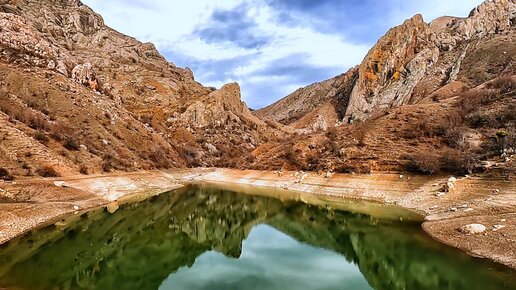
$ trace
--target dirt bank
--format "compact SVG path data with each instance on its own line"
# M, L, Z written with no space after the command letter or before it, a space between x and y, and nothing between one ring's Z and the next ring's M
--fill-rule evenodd
M109 205L109 209L116 209L118 204L176 189L189 182L212 182L224 185L238 185L243 192L265 195L273 195L279 198L290 199L295 198L308 203L330 203L344 209L363 212L373 215L395 215L395 211L389 211L389 207L396 205L412 210L424 219L423 228L429 235L442 242L461 249L473 255L484 257L516 269L516 183L499 178L480 176L463 177L453 183L453 188L445 194L440 193L450 177L406 176L396 174L344 175L337 174L330 177L317 173L245 171L222 169L193 169L161 172L142 172L69 178L65 180L35 179L19 180L14 184L0 183L0 244L40 225L57 221L67 215L78 214L93 208ZM460 232L458 228L471 223L481 223L487 228L484 233L469 235ZM364 201L375 201L378 206L372 206ZM409 215L402 218L417 218L418 215Z

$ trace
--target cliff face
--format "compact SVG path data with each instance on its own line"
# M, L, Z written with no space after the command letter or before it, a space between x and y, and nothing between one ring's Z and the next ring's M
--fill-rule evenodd
M398 107L402 105L415 103L443 86L456 80L461 68L462 61L470 52L471 48L470 44L481 42L495 35L511 33L516 25L516 2L512 0L493 0L485 2L473 10L467 18L442 17L429 24L425 23L421 15L416 15L399 26L388 31L369 52L358 68L358 77L352 84L352 90L344 97L350 101L341 104L339 109L345 111L346 121L353 119L364 120L381 109ZM310 106L303 106L304 110L297 110L295 120L299 119L321 104L335 96L337 90L323 89L324 98L314 97L314 93L320 85L334 83L337 77L297 91L274 104L258 112L258 115L283 121L292 109L291 103L301 104L310 103ZM354 69L347 73L353 74Z
M235 159L244 158L250 149L275 136L276 131L252 115L246 105L240 101L239 85L232 84L215 91L196 82L190 69L178 67L166 60L151 43L141 43L106 26L101 16L79 1L73 0L60 1L54 0L0 0L0 96L1 100L0 117L0 162L16 175L30 175L47 170L50 175L76 174L80 171L91 173L115 169L124 170L210 165L225 166L238 163Z

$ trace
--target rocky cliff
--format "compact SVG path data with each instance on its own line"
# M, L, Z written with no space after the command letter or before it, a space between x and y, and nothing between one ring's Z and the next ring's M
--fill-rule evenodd
M352 90L344 97L348 102L341 103L339 109L345 111L346 121L353 119L363 120L382 109L398 107L402 105L415 103L447 84L455 81L461 69L462 60L470 54L473 47L488 39L513 32L516 25L516 2L512 0L494 0L485 2L473 10L467 18L441 17L430 23L425 23L421 15L416 15L399 26L388 31L369 52L358 68L358 75L352 84ZM285 120L292 108L289 104L294 101L299 106L306 103L311 103L304 111L299 111L295 116L296 121L307 113L336 95L336 90L323 89L324 98L314 97L314 92L321 91L319 83L306 88L299 90L276 103L258 112L257 115L270 117L279 120ZM320 84L334 84L337 77ZM347 74L353 74L354 69Z

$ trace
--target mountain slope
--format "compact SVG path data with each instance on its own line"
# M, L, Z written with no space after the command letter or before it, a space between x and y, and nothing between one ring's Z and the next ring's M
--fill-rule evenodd
M516 53L516 0L494 0L484 2L466 18L442 17L427 25L419 14L389 31L372 49L360 65L337 77L298 90L281 101L253 114L241 100L239 84L227 84L218 90L198 84L189 68L180 68L164 59L152 44L139 42L106 26L100 16L77 0L0 0L0 179L8 180L18 176L52 176L177 167L209 166L266 169L293 169L356 172L413 170L421 172L484 170L491 167L514 172L515 124L516 69L513 64Z
M79 1L35 0L0 0L0 135L0 166L15 175L60 175L109 171L194 166L231 166L247 156L253 148L278 133L252 114L241 100L239 85L228 85L218 90L205 87L194 80L193 73L187 68L180 68L165 60L152 44L139 42L106 26L101 17Z
M256 160L253 166L258 169L273 168L359 172L408 170L429 173L440 171L467 172L495 167L507 172L515 172L513 158L516 136L516 68L513 63L516 52L516 0L494 0L485 2L471 12L468 18L441 17L427 25L419 14L391 30L372 48L358 69L352 82L352 88L346 95L326 94L323 99L314 96L309 89L301 90L258 112L258 116L280 120L289 113L289 102L309 103L310 107L296 115L296 120L291 126L305 129L281 142L264 144L253 152ZM342 111L336 126L325 120L325 116L333 116ZM343 99L335 106L328 106L328 100ZM325 134L316 131L327 129Z

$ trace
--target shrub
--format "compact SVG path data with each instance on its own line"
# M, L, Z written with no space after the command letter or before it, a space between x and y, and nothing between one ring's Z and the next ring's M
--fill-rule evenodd
M38 169L36 172L39 176L46 178L55 177L59 177L60 175L52 166L46 165L48 166L44 166Z
M467 141L465 131L468 129L464 127L454 127L456 128L451 128L447 129L444 136L445 138L445 142L449 147L459 149L466 149L467 145Z
M87 166L85 165L81 165L79 169L79 172L84 175L89 175L89 170Z
M57 141L61 141L67 137L68 135L72 134L72 129L60 123L57 123L52 126L49 131L52 138Z
M7 168L1 167L0 168L0 179L4 180L5 181L10 181L14 180L14 177Z
M469 154L463 153L457 150L448 150L443 156L441 160L442 166L441 164L441 169L448 172L459 173L470 173L473 169L475 165L475 161L473 157Z
M104 172L110 172L114 167L114 163L115 159L113 155L111 154L106 154L102 156L103 161L102 168Z
M43 130L39 130L35 133L34 137L36 140L45 145L48 145L49 141L50 143L50 139Z
M326 135L331 141L335 141L338 137L338 129L335 127L331 127L331 129L330 127L326 133Z
M170 168L171 165L168 157L164 150L160 147L156 147L149 155L149 158L154 164L157 168Z
M79 151L80 149L79 145L77 143L73 138L69 137L67 137L63 145L65 148L71 151Z
M409 161L406 169L409 171L421 173L426 174L433 174L439 170L440 164L438 156L422 153L420 153L416 155L411 155L406 157Z
M488 85L488 88L501 90L499 91L502 93L507 93L516 90L516 80L515 80L510 76L505 76L507 77L502 77L495 80Z

